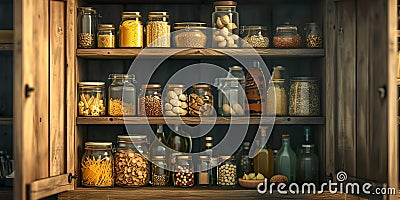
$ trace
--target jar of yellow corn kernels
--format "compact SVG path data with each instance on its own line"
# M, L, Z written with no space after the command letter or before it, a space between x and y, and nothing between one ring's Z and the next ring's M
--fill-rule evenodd
M139 12L122 12L122 19L120 25L119 32L120 30L120 47L143 47L143 25L141 19L141 13Z

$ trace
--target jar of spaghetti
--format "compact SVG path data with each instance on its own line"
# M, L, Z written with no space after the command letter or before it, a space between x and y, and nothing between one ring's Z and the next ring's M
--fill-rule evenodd
M120 29L120 47L143 47L143 27L141 19L141 13L139 12L122 12L121 17L121 21L119 31Z
M100 48L115 48L115 26L112 24L99 24L98 28L97 39L98 42L97 47Z
M147 41L147 46L154 47L170 47L170 30L169 17L169 13L167 12L149 12L148 16L147 29L146 27Z

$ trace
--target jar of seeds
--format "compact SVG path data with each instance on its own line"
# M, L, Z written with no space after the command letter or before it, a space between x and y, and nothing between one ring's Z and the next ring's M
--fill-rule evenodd
M95 9L91 7L79 7L78 10L78 21L77 19L78 27L78 38L77 40L78 44L78 48L95 48L96 31L97 25L97 13Z
M153 156L152 159L153 162L152 167L152 186L167 186L169 181L169 172L167 169L167 162L165 156Z
M269 45L269 39L267 35L267 27L265 26L244 26L242 32L243 32L243 36L242 47L264 48L267 48Z
M206 84L197 84L192 86L192 91L190 95L189 96L189 114L192 116L210 116L215 115L215 112L213 106L213 94L212 96L210 85Z
M78 84L78 115L81 116L105 116L106 112L105 89L105 83L103 82L81 82L79 83Z
M175 23L174 26L174 30L177 31L174 36L174 40L176 48L177 47L185 47L200 48L204 48L206 45L207 41L207 37L205 33L206 27L206 23L196 22L181 22L179 23Z
M179 187L190 187L194 186L194 165L192 160L192 156L181 155L177 155L176 160L173 179L174 177L174 186Z
M219 158L221 163L218 167L218 183L216 183L220 186L235 186L236 184L237 176L237 172L236 161L234 156L220 156Z
M273 39L274 47L277 48L297 48L300 46L301 42L301 38L297 31L297 27L286 22L287 23L277 26L276 31L276 32Z
M98 28L97 39L98 42L97 45L98 48L115 48L115 28L113 24L99 24Z
M306 29L306 35L307 47L310 48L322 48L322 35L319 27L317 23L307 23L306 26L305 31Z
M143 25L141 19L141 13L139 12L122 12L121 15L121 21L119 29L120 31L120 44L119 42L120 47L124 48L129 47L143 47Z
M150 84L146 85L142 85L141 90L141 92L138 99L139 105L138 112L140 116L146 116L150 117L157 116L162 116L162 105L161 94L162 96L161 89L161 85L159 84Z
M318 80L313 77L294 77L291 81L290 91L289 108L289 116L320 116L320 96Z
M186 94L184 93L185 87L185 85L181 84L168 84L167 87L167 93L165 94L164 103L164 112L165 116L183 116L187 115L188 111L188 98Z
M108 114L111 116L132 116L136 115L136 99L137 101L136 92L136 88L134 84L135 82L135 76L131 74L110 74L108 79L112 81L108 89Z
M169 13L167 12L149 12L148 17L148 21L146 29L147 39L147 46L150 47L170 47L170 30L169 17Z

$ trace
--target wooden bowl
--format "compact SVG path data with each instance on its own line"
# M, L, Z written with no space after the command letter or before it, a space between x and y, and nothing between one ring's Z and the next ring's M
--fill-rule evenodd
M264 180L245 180L241 178L238 179L239 184L241 187L250 188L257 188L257 187L260 183L264 183Z

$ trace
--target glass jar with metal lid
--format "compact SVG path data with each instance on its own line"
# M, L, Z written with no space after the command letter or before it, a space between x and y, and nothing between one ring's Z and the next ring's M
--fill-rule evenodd
M109 78L112 82L108 89L108 114L111 116L132 116L136 115L136 88L134 83L136 83L135 76L131 74L109 74Z
M212 14L212 25L215 29L213 35L213 47L225 48L223 47L237 48L239 45L239 14L236 10L237 3L233 1L218 1L214 3L215 10Z
M85 152L82 158L81 164L82 180L82 186L87 187L110 187L114 186L114 176L113 172L114 166L112 151L112 143L106 142L85 142Z
M194 186L194 165L192 160L192 156L182 155L177 155L176 160L173 179L174 183L174 186L181 187L190 187Z
M286 91L284 83L285 83L285 79L273 79L269 84L269 86L267 92L267 115L272 116L286 116L287 114L287 98Z
M155 116L162 116L162 103L161 94L162 96L161 89L161 85L159 84L148 84L146 85L142 85L141 90L138 101L139 103L139 115L142 116L146 116L150 117Z
M181 84L168 84L166 88L167 88L167 93L165 94L164 101L164 114L167 116L186 116L188 112L188 98L184 91L185 89L185 85Z
M79 7L78 10L78 21L77 19L78 27L78 48L95 48L96 31L97 25L97 11L92 7Z
M307 23L306 26L305 31L306 29L306 37L307 47L310 48L322 48L322 35L319 27L317 23Z
M197 185L202 186L211 186L213 177L212 176L212 169L211 160L210 156L206 155L200 155L199 158L198 167L197 172L198 170L197 177Z
M317 78L311 77L295 77L291 79L290 93L289 104L289 115L294 116L320 116L320 100L319 83Z
M176 48L177 47L186 47L199 48L203 48L206 46L207 40L207 36L205 32L207 27L206 23L198 22L180 22L174 24L174 30L176 31L174 35L174 40Z
M97 39L97 47L100 48L115 48L115 28L113 24L99 24L98 28Z
M167 186L169 181L169 177L168 164L165 156L153 156L152 159L153 164L152 165L152 186Z
M115 170L116 174L115 183L120 186L132 187L139 186L144 186L148 184L150 176L150 166L148 161L148 157L147 138L145 135L135 135L131 136L118 136L117 143L118 141L117 150L115 156Z
M192 86L192 91L190 95L189 96L189 114L192 116L210 116L215 115L214 109L213 106L213 94L212 96L210 85L206 84L197 84Z
M243 26L242 35L243 40L242 47L246 47L263 48L267 48L269 45L269 40L267 32L267 27L265 26Z
M237 177L237 173L236 160L234 156L220 156L219 158L221 163L218 167L218 180L217 184L220 186L234 186L236 185Z
M274 47L279 48L297 48L300 46L301 42L301 38L299 34L297 32L297 27L293 25L292 26L289 22L285 22L287 23L277 26L275 35L273 39Z
M244 112L245 100L245 94L239 82L238 78L219 78L220 86L218 89L218 106L219 114L222 116L242 116L246 113Z
M120 47L124 48L129 47L143 47L143 26L140 12L122 12L121 15L121 22L119 27L120 35L120 39L119 43Z
M167 12L149 12L148 16L148 20L146 29L147 39L147 46L150 47L170 47L170 30L169 17L169 13Z
M103 82L81 82L79 83L78 84L78 115L81 116L105 116L106 112L105 88L105 83Z

